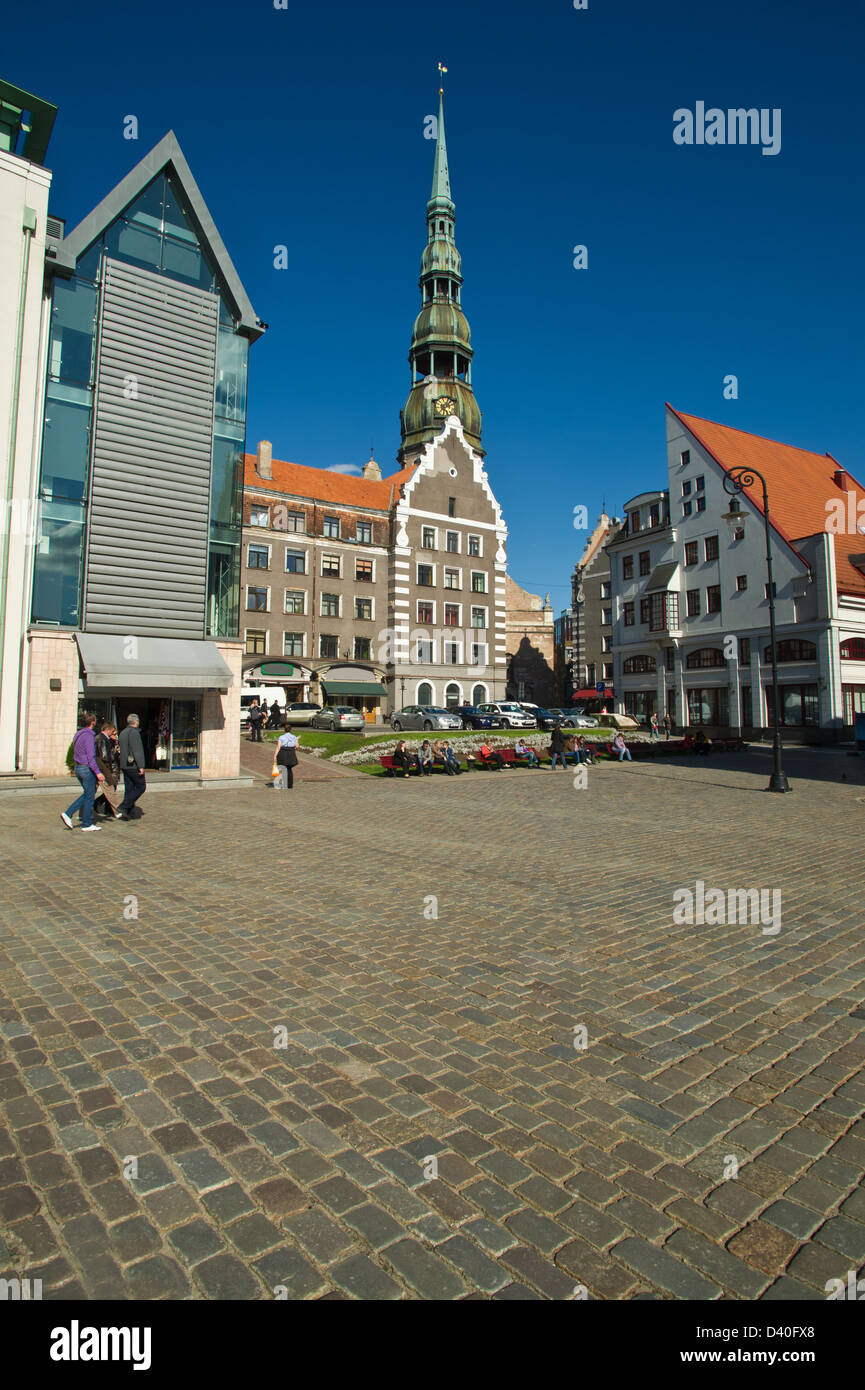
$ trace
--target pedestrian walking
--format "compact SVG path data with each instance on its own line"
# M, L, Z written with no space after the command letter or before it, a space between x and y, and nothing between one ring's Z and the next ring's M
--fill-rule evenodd
M660 738L659 729L659 722L657 713L653 711L650 721L650 740L654 740Z
M137 714L132 713L127 716L127 723L118 740L120 765L124 780L124 796L117 810L119 819L140 819L143 813L135 804L146 790L144 749L140 731L140 720Z
M671 719L669 713L666 711L663 719L663 725L665 733L665 739L669 741L671 733Z
M103 773L104 781L97 787L96 798L94 805L94 817L98 818L100 811L106 820L119 820L117 808L121 798L117 791L120 779L120 765L116 726L106 721L95 735L95 757L98 769Z
M102 830L93 824L94 797L97 785L104 781L104 774L100 771L95 759L95 748L94 727L97 719L93 713L85 716L73 741L73 763L74 773L82 788L82 793L60 816L68 829L74 829L72 817L80 810L82 814L83 830L87 832Z
M557 722L552 730L550 743L551 751L551 770L555 770L557 757L561 763L562 769L566 771L566 766L564 753L565 749L565 738L563 733L561 724Z
M298 764L297 748L300 740L292 731L290 726L286 724L283 732L277 741L276 763L279 769L277 779L274 784L275 790L293 789L293 769Z

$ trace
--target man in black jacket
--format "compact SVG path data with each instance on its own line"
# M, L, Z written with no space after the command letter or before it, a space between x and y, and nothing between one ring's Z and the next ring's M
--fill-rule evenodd
M134 805L146 789L145 774L145 756L140 730L140 720L138 714L128 714L127 719L127 727L119 734L119 745L120 767L123 774L125 791L124 797L117 811L118 817L122 819L139 819L143 813Z
M565 746L565 740L561 724L557 722L554 727L551 734L551 770L555 770L556 764L556 759L559 758L563 771L566 767L564 754Z

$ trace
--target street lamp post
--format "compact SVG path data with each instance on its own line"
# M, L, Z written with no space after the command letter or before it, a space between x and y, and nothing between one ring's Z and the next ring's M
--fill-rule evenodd
M766 480L757 470L749 467L735 467L726 474L723 481L725 491L734 498L729 511L723 517L733 533L740 528L744 530L746 515L742 510L737 496L759 479L762 486L768 584L767 588L769 608L771 665L773 686L774 734L773 741L773 770L767 790L778 793L785 793L792 790L782 766L782 749L780 715L780 700L776 646L775 601L771 546L771 534L768 495Z

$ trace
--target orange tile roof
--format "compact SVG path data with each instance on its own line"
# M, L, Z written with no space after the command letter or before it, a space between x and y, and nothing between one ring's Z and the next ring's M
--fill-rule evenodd
M823 455L765 438L678 411L668 403L668 407L726 471L740 466L758 469L766 479L772 525L788 544L826 530L828 500L842 499L848 506L848 495L853 494L852 515L856 516L856 504L865 499L865 488L854 479L847 469L847 492L838 485L833 475L842 466L828 453ZM836 581L839 593L865 594L865 573L852 562L851 556L865 554L865 534L835 532ZM754 488L745 488L745 493L762 513L762 487L758 480Z
M352 505L372 510L386 511L398 499L400 486L409 480L414 469L413 464L379 481L319 468L310 467L276 459L272 460L272 479L261 478L256 471L257 455L246 453L244 484L246 490L279 492L300 498L306 498L334 504Z

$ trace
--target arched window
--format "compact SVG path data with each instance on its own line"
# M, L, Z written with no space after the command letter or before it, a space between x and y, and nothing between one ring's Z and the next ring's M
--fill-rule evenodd
M715 648L702 648L687 654L686 661L686 669L722 668L726 664L723 650Z
M450 683L447 687L445 693L445 705L448 710L454 710L461 702L461 694L459 686L455 683Z
M649 655L639 655L626 659L623 664L623 674L637 674L654 673L656 670L656 661L654 657Z
M483 685L479 684L474 687L472 694L472 704L476 706L488 702L487 688Z
M417 703L420 705L431 705L434 703L433 688L429 682L423 682L418 686L417 693Z
M840 655L842 659L861 661L865 661L865 638L850 638L843 642L840 647Z
M800 639L786 639L776 643L777 662L816 661L816 645L812 642ZM771 646L767 646L764 651L764 659L767 663L771 663Z

